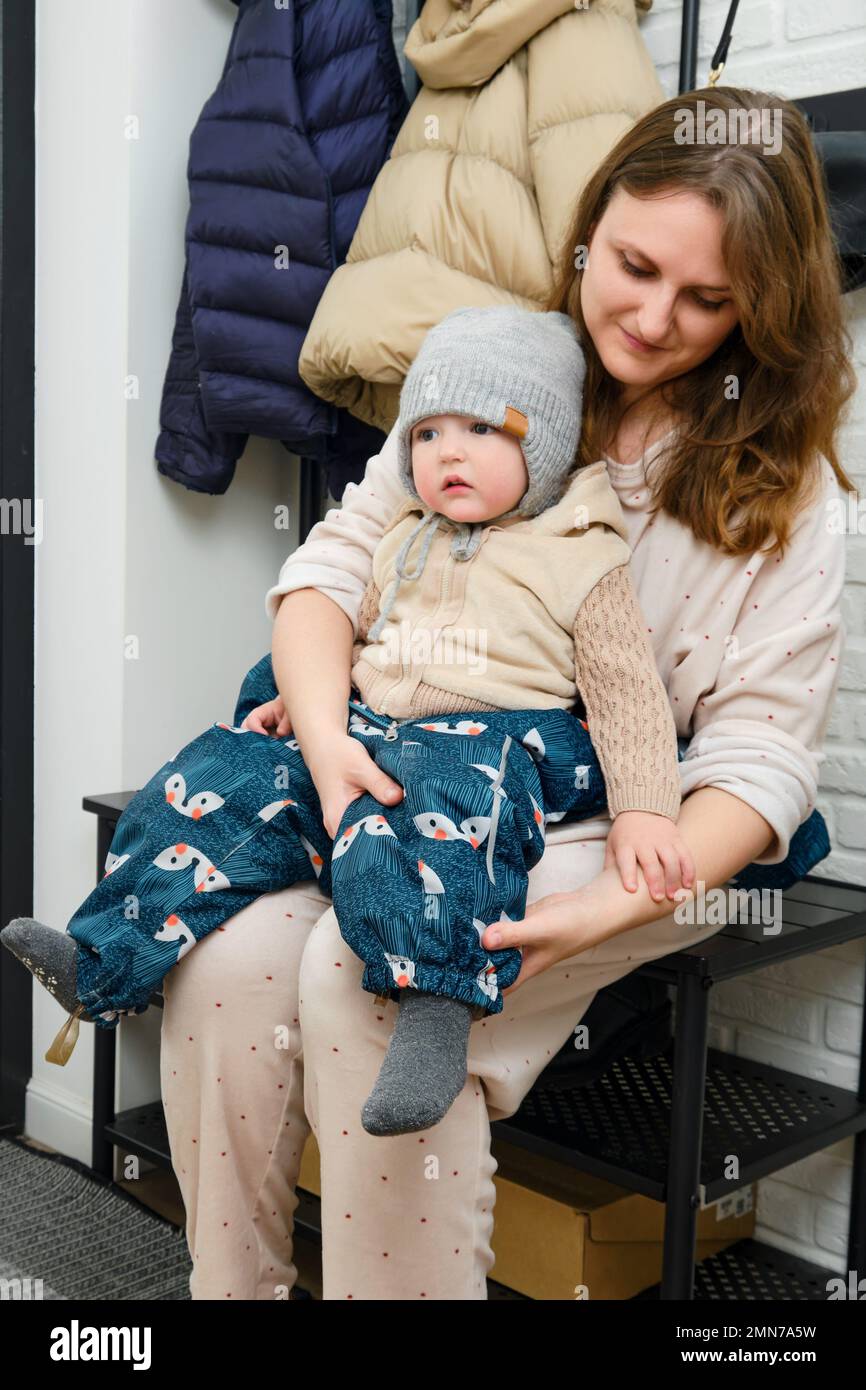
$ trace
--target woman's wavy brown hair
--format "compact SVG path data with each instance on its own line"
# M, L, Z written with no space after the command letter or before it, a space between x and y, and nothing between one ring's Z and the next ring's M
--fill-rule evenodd
M683 423L652 483L653 514L662 509L725 554L751 553L770 543L767 554L784 553L796 512L820 477L819 453L829 461L842 487L857 492L837 458L834 440L846 404L858 382L851 361L852 344L843 317L841 269L830 224L824 171L803 115L790 101L756 90L716 86L677 95L641 117L614 146L585 186L558 261L561 270L546 308L568 313L576 323L586 357L583 427L575 465L578 469L603 457L623 416L619 383L605 370L582 318L577 248L589 246L589 234L618 186L634 197L686 190L699 194L723 215L721 249L740 320L707 360L659 388L660 401ZM759 139L720 144L677 143L674 136L684 110L697 119L697 103L703 99L707 108L744 113L763 107L780 113L782 135L779 153L766 153ZM739 384L738 399L726 399L725 384L733 377Z

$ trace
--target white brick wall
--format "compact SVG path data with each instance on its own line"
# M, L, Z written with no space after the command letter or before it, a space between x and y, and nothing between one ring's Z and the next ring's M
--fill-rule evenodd
M763 971L714 990L709 1043L715 1047L852 1090L857 1087L866 943L862 940ZM791 99L862 86L866 69L866 8L861 0L766 0L739 7L722 83L762 88ZM815 872L852 882L866 883L866 534L843 538L849 555L843 613L848 633L839 692L827 737L818 806L827 820L833 851ZM846 1140L759 1182L756 1238L845 1273L853 1141ZM866 288L844 300L861 384L838 442L843 466L866 499L866 292ZM640 18L640 28L667 95L678 91L681 0L655 0L652 11ZM727 0L705 1L701 8L696 86L706 85L710 62L728 11ZM402 63L408 0L394 0L394 39Z

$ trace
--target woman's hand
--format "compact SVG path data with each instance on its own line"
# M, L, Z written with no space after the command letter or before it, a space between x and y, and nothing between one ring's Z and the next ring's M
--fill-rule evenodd
M403 798L403 788L380 768L358 739L348 734L331 736L303 750L305 762L319 794L325 828L331 838L335 837L347 806L366 791L385 805L397 804Z
M675 822L666 816L650 812L636 811L622 811L615 817L606 842L604 868L617 867L624 887L630 892L636 892L638 887L636 864L640 863L647 886L654 901L661 901L666 895L673 900L677 888L691 889L695 881L695 867L693 857Z
M276 698L252 709L242 722L240 727L264 734L268 734L273 728L273 735L282 738L287 737L292 731L292 725L286 711L282 697L278 696Z
M490 951L507 947L524 948L520 974L511 986L503 991L505 995L554 964L599 946L614 936L668 917L678 904L696 893L695 887L674 895L675 905L662 893L659 901L652 898L645 878L640 881L636 892L625 891L616 865L608 864L589 881L570 893L553 893L528 906L524 920L492 922L481 936L482 945ZM771 846L776 834L767 820L737 796L717 787L698 788L683 800L678 825L693 852L696 865L695 881L703 892L724 884Z

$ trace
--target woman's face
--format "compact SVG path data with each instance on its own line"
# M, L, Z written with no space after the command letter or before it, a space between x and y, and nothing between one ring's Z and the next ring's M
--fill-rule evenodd
M722 213L694 193L683 191L637 199L618 187L599 221L593 227L580 289L582 314L588 331L607 371L622 384L626 404L640 394L695 367L712 354L739 319L721 252Z

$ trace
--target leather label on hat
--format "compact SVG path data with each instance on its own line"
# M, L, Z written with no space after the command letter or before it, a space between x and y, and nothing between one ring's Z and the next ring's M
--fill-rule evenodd
M519 438L524 438L528 431L528 421L525 414L511 406L507 406L505 412L505 418L502 427Z

